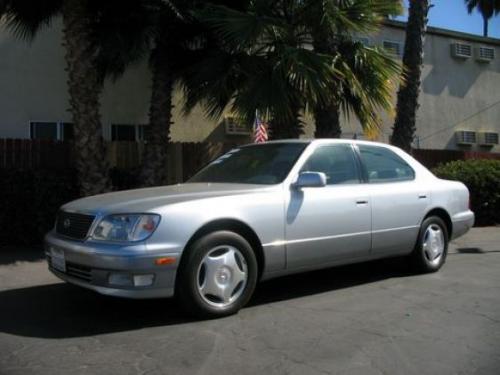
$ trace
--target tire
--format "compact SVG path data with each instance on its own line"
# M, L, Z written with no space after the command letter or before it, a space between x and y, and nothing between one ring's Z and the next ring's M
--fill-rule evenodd
M258 267L255 254L251 246L242 236L230 231L217 231L208 234L195 241L188 249L181 262L176 285L176 294L184 308L189 313L200 318L213 318L225 316L237 313L248 301L252 295L256 285L258 273Z
M449 240L447 227L442 219L436 216L432 216L425 218L421 225L416 245L410 256L410 261L415 270L422 273L436 272L442 267L445 262L447 254Z

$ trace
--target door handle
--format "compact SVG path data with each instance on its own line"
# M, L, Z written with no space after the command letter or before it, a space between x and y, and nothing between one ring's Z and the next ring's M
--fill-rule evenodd
M419 194L418 197L420 199L426 199L427 197L427 195L422 193L423 194Z
M356 203L358 205L364 205L368 204L368 200L366 200L360 199L362 200L357 200Z

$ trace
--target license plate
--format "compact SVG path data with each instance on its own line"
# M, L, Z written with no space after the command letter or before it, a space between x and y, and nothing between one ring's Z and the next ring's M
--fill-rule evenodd
M51 257L51 263L53 268L57 270L62 272L66 272L66 265L64 251L60 249L54 248L52 247L50 251Z

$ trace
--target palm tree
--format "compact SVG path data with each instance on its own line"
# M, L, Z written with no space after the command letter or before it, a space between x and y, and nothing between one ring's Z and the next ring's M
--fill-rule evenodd
M489 21L492 17L500 12L500 0L465 0L468 12L470 15L475 8L479 11L483 18L483 36L488 37L488 27Z
M173 67L177 59L179 43L175 42L183 39L184 35L179 29L177 39L172 37L181 17L173 1L165 0L145 0L131 1L109 0L98 5L97 19L94 23L91 36L92 48L95 52L99 78L111 77L115 80L122 76L129 66L148 58L152 78L149 117L149 131L145 133L145 143L139 180L141 186L152 186L165 184L167 174L167 150L169 139L172 111L172 97L173 85L175 80Z
M302 123L298 115L316 108L327 108L332 102L336 108L343 107L347 116L351 110L367 128L374 128L379 125L378 117L372 114L380 107L391 108L390 78L399 72L399 66L382 51L368 48L350 41L351 50L345 47L348 41L344 36L342 46L331 53L325 53L318 49L313 51L309 48L313 42L314 26L319 20L312 16L311 2L285 0L277 1L251 1L245 11L238 11L224 7L209 7L198 17L211 28L217 38L216 47L207 52L199 64L189 71L185 80L186 107L188 111L197 103L203 103L209 116L217 118L228 108L248 122L252 121L256 109L270 117L272 138L297 137L302 133ZM335 0L330 5L335 8L331 11L339 28L367 23L361 11L359 17L353 17L354 9L341 10ZM367 88L362 86L372 82L377 84L370 89L371 96L367 96ZM341 3L371 3L364 0L355 0Z
M73 118L75 139L74 144L77 171L81 196L92 195L107 191L111 188L108 172L109 167L105 155L105 147L102 137L99 96L103 85L97 73L95 58L91 48L90 27L94 19L90 11L92 0L47 0L43 1L17 0L1 0L0 5L0 15L5 21L7 26L17 35L26 39L33 39L40 29L49 25L55 17L62 16L63 22L63 41L66 51L65 58L68 77L68 88L70 100L70 106Z
M334 74L331 57L315 53L304 46L311 40L296 19L299 7L289 1L253 0L243 9L234 9L223 6L208 6L196 14L198 19L212 31L213 38L207 41L206 47L200 54L199 62L183 72L183 84L185 95L185 111L189 112L197 103L202 103L208 117L219 118L227 109L249 124L253 122L256 109L270 121L272 138L298 137L302 132L299 116L304 109L311 106L328 95L330 90L328 84Z
M328 102L320 104L313 109L316 126L315 133L315 138L338 138L341 134L340 115L343 107L345 113L354 112L365 129L375 134L380 125L379 117L373 115L376 108L381 108L389 112L392 106L390 99L392 94L388 86L394 84L392 77L397 74L399 69L392 59L381 50L366 47L352 38L353 33L367 33L372 32L380 28L382 20L388 15L400 14L401 10L400 0L382 0L368 1L364 0L342 1L335 0L321 1L309 0L306 5L308 21L313 39L314 50L320 53L338 56L339 63L344 61L356 70L356 76L363 80L364 91L369 90L371 94L371 105L367 106L365 100L360 100L345 80L339 80L336 85L335 93ZM367 87L372 82L375 87Z
M129 65L144 59L148 59L152 78L149 114L149 130L145 135L145 144L139 180L142 186L155 186L165 184L167 176L167 149L170 138L173 105L172 101L174 88L180 77L179 72L191 64L193 60L198 58L197 50L206 38L204 31L198 23L191 15L192 10L205 2L196 0L137 0L108 5L103 4L99 7L107 9L101 18L105 21L94 36L102 76L111 76L116 78L122 75ZM117 25L111 32L107 26L110 22Z
M428 12L430 8L429 0L410 0L409 15L406 30L405 44L403 58L403 64L405 71L405 83L400 86L397 96L397 104L396 115L391 142L395 145L407 151L411 151L411 144L413 140L416 127L416 113L419 106L418 99L420 88L420 80L423 61L423 52L424 40L427 23Z

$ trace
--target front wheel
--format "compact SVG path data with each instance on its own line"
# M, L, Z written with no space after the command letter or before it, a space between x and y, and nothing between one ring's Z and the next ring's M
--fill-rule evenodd
M429 272L435 272L439 270L445 262L448 248L448 233L447 228L442 219L436 216L430 216L422 222L417 242L415 248L410 256L411 263L416 269L418 271L426 273Z
M180 267L178 280L176 288L176 292L186 310L199 317L219 317L234 314L246 304L254 291L257 280L258 268L255 255L249 243L241 236L233 232L225 231L218 231L206 235L199 239L188 248Z

